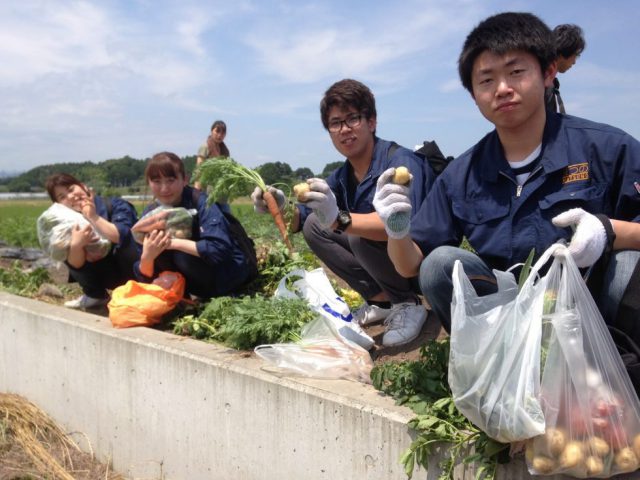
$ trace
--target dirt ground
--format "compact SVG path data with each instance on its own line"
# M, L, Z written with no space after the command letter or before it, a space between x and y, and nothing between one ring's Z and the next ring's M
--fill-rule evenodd
M382 346L382 337L384 333L384 326L379 324L366 327L365 331L375 340L376 344L370 352L375 364L391 361L397 362L418 360L420 353L420 348L428 341L434 339L442 339L447 335L436 316L429 309L427 319L418 337L407 344L394 347L386 347Z

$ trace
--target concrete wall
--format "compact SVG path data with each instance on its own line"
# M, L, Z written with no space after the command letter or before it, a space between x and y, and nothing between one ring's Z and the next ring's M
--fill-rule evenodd
M114 469L132 478L161 479L306 479L354 479L389 480L406 478L397 460L413 439L406 423L414 415L368 385L353 382L278 377L264 369L265 363L251 355L146 328L115 330L105 318L6 294L0 291L0 391L21 394L42 408L67 430L85 433L99 459L111 458ZM502 471L500 478L528 478L521 461ZM416 471L414 478L437 479L438 469ZM457 472L456 478L473 478L473 470Z

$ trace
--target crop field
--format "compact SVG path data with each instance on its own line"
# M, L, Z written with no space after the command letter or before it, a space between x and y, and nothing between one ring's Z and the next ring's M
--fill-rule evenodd
M36 224L38 216L52 204L49 200L1 200L0 205L0 240L11 246L22 247L38 247ZM257 246L273 244L280 237L269 215L256 215L248 199L240 199L232 204L232 212L241 222L249 234L256 242ZM306 249L306 244L300 235L294 235L292 239L297 251L302 251ZM140 213L144 207L144 202L132 202Z
M36 230L36 221L39 215L50 205L50 201L46 200L4 200L0 202L0 240L4 241L7 245L22 247L37 247L38 245Z

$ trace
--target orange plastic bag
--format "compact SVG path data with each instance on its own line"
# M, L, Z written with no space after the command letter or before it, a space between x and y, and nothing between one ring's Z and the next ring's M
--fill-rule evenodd
M149 326L159 323L163 315L171 311L183 298L185 287L185 279L180 273L167 271L162 273L150 284L130 280L125 284L113 290L111 299L108 304L109 316L113 326L117 328L123 328L137 326Z

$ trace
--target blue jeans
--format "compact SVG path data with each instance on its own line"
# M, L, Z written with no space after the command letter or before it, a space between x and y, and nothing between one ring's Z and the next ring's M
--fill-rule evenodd
M480 257L473 253L456 247L444 246L435 249L424 259L421 265L419 278L421 291L440 320L446 331L450 333L451 319L452 279L453 265L458 258L462 263L465 273L469 278L477 293L481 296L497 292L497 283L491 270ZM595 300L606 323L612 324L615 320L621 300L635 266L640 259L640 251L632 250L613 251L604 275L603 286L600 293Z

